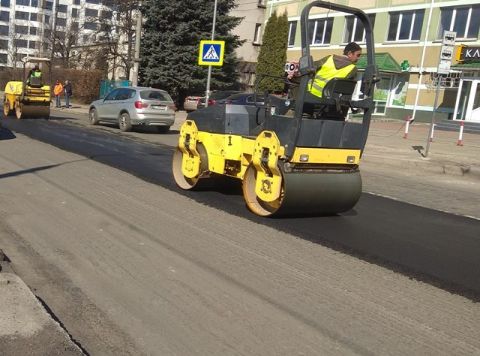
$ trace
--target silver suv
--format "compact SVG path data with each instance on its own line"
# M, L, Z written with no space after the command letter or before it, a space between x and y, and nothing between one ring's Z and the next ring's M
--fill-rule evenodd
M90 104L89 115L90 124L96 125L100 122L113 122L118 123L119 127L122 131L131 131L134 126L155 126L159 132L164 133L168 132L175 119L175 112L176 108L172 99L168 93L163 90L144 87L123 87L112 90L104 99L96 100Z

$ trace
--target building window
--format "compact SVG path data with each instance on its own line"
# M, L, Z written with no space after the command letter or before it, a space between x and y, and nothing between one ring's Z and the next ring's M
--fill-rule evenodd
M98 10L86 8L85 11L85 16L88 17L98 17Z
M297 21L292 21L290 22L289 23L288 42L288 47L293 47L295 42L296 31L297 25Z
M16 11L15 14L15 19L24 20L28 20L29 18L29 14L28 12Z
M93 22L85 22L84 25L84 29L93 30L97 30L98 26L98 24Z
M30 13L30 21L35 21L36 23L37 19L37 13Z
M74 0L73 4L74 2L74 5L80 5L80 0Z
M345 43L353 42L364 43L366 34L365 29L361 20L360 20L355 16L346 16L345 29L343 41ZM375 20L375 14L368 15L373 28Z
M30 27L29 31L30 35L37 35L37 28L35 27Z
M415 10L417 11L396 12L390 13L390 23L388 32L387 41L418 41L420 38L423 24L424 14L424 10Z
M37 42L35 41L29 41L29 47L30 49L34 49L37 48Z
M31 0L31 6L34 7L38 7L38 0Z
M333 18L328 18L322 19L309 20L308 25L308 38L311 45L320 45L329 44L331 40L332 31L333 23Z
M72 8L71 10L71 14L73 18L78 18L78 9L76 8Z
M1 0L0 6L1 5L3 7L10 7L10 0Z
M1 25L0 26L0 35L7 36L9 35L9 26Z
M8 59L8 55L6 54L0 54L0 63L5 64L7 64Z
M18 34L28 34L28 26L15 25L15 33Z
M439 31L437 37L439 39L443 38L443 31L455 31L457 34L456 38L463 39L471 38L474 39L478 38L478 34L480 25L480 6L476 5L477 6L463 7L451 7L441 8L441 17Z
M0 21L10 22L9 21L9 12L7 11L1 11L0 14Z
M26 40L20 39L16 39L15 38L14 43L17 48L27 48L28 46L28 41Z
M16 3L17 5L28 6L30 5L30 0L16 0Z
M7 40L2 40L4 39L0 40L0 49L3 50L8 50L9 41Z
M57 26L66 27L66 19L64 18L57 18L56 23Z
M68 6L67 5L59 4L57 6L57 12L62 13L67 13L68 9Z
M255 26L254 38L253 39L253 44L260 44L261 28L261 24L259 23L258 22Z

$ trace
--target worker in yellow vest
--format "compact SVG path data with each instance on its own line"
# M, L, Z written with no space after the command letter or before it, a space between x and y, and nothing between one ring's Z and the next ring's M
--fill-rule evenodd
M344 47L343 55L330 55L325 57L314 63L317 69L314 77L309 83L307 87L307 91L305 96L304 113L312 115L314 110L314 104L318 103L318 100L322 98L322 91L326 84L333 78L350 79L354 80L356 78L357 72L356 64L362 52L361 48L356 42L351 42ZM293 75L289 75L289 79L293 77Z
M356 64L362 52L361 48L356 42L350 42L345 48L342 55L331 55L323 58L319 61L315 63L317 70L315 76L309 84L308 91L314 97L321 98L323 89L328 81L334 78L351 79L355 79L357 72Z
M343 55L331 55L323 58L319 61L315 63L317 68L315 76L308 85L305 99L304 112L313 116L314 105L322 95L323 88L332 78L349 79L356 80L357 71L356 64L362 52L361 48L356 42L351 42L344 47ZM348 111L348 107L341 109L342 113L338 113L340 118L344 119ZM330 106L327 110L333 110Z

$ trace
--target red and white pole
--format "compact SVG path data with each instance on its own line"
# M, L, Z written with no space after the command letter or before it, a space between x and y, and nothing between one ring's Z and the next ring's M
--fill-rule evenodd
M457 146L463 146L463 135L464 127L464 123L462 120L460 123L459 137L457 141Z
M405 130L403 138L406 139L408 138L409 127L412 117L408 115L407 115L405 119Z
M430 135L430 139L429 137L430 142L433 142L434 132L436 124L434 124L433 123L432 128Z

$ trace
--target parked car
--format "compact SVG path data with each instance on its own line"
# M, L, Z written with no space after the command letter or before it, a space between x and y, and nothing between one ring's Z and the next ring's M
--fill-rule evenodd
M113 122L118 123L119 127L122 131L131 131L134 126L155 126L160 133L167 133L174 122L176 106L168 93L163 90L144 87L122 87L112 90L104 99L96 100L90 104L89 115L89 119L91 124L95 125L101 122Z
M257 94L255 97L255 93L240 93L229 96L223 101L227 104L240 105L264 105L264 97L265 96Z
M223 101L228 97L234 94L240 93L239 91L228 90L224 91L213 91L209 97L208 107L214 105ZM205 101L206 97L201 97L197 105L198 109L203 108L205 108Z
M189 112L192 111L197 110L197 106L201 96L187 96L184 101L184 102L183 106L185 111Z

